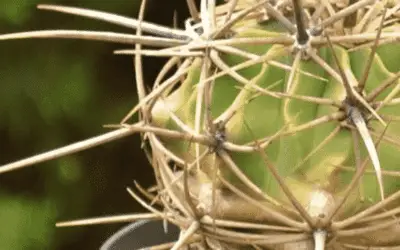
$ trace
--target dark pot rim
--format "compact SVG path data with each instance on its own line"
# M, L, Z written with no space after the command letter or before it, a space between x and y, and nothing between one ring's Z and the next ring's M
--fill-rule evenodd
M177 240L179 236L179 228L174 225L168 224L168 231L169 232L165 233L163 227L163 221L146 220L142 220L137 222L132 223L122 228L113 234L104 242L100 248L100 250L128 250L140 249L149 247Z

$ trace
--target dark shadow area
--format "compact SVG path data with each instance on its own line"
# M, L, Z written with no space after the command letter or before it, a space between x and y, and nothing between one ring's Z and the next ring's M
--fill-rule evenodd
M137 98L132 58L127 56L117 56L112 54L113 50L130 48L126 46L98 42L67 40L42 40L0 41L0 165L107 132L101 125L116 123L137 103ZM20 243L23 249L98 249L103 242L123 225L100 225L75 228L55 228L55 222L67 220L144 211L126 192L126 186L133 186L134 179L146 187L155 183L152 170L142 150L139 135L135 135L76 154L16 171L0 175L0 208L0 218L4 223L0 227L0 233L11 225L18 227L11 240ZM133 33L134 31L101 22L59 13L35 10L33 2L31 7L21 10L26 12L26 20L16 23L4 18L0 19L0 33L5 33L44 29L73 29L106 30L117 32ZM166 1L150 0L146 12L146 20L171 27L174 10L178 12L179 24L188 16L185 0ZM132 7L128 7L127 1L55 1L45 2L70 6L76 6L112 12L136 18L139 6L132 1ZM144 76L149 88L166 59L161 58L144 58ZM53 214L46 214L45 206L41 202L49 203ZM22 209L21 213L9 205L8 200ZM7 241L8 237L3 234L0 241ZM42 228L47 233L42 233L38 228Z

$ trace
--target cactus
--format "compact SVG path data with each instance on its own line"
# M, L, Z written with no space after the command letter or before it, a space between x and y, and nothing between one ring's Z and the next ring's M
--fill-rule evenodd
M183 249L187 246L208 249L400 249L400 221L399 146L400 70L400 0L350 0L344 1L314 0L233 0L217 5L215 0L202 0L199 7L191 0L186 0L192 17L186 21L184 30L158 26L144 21L145 0L137 20L98 11L70 7L42 5L38 8L88 17L135 29L136 35L105 32L53 30L0 35L0 40L30 38L76 38L136 45L133 50L120 50L115 53L134 56L139 102L119 124L110 126L114 130L103 135L0 167L0 173L32 165L137 133L142 133L143 148L154 169L157 186L150 191L137 187L147 200L128 188L131 196L148 209L151 213L134 215L130 219L155 218L176 224L181 228L180 238L170 249ZM161 56L170 58L159 74L151 91L147 91L141 77L141 56ZM89 221L74 221L59 225L84 224ZM133 123L131 117L140 113L140 120ZM153 208L152 203L161 204L161 209ZM156 49L142 49L143 44Z

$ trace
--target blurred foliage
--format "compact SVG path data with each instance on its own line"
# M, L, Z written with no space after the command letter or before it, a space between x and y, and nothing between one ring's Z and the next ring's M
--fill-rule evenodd
M39 1L37 0L22 1L6 0L2 0L2 5L0 9L0 16L2 21L7 22L14 24L23 24L31 15L31 11L34 7Z
M112 55L113 50L128 47L98 42L62 40L21 40L0 42L0 165L107 132L101 125L119 122L137 101L132 62L132 58ZM153 183L153 175L145 157L140 148L139 135L125 139L69 156L13 172L0 175L0 250L37 249L98 249L102 242L122 225L60 229L54 228L57 221L122 213L130 213L144 210L125 193L125 187L137 180L147 187ZM133 32L113 25L64 14L39 11L34 6L43 1L37 0L2 0L0 4L0 33L47 29L82 29ZM122 1L80 0L52 0L45 3L91 8L133 17L137 16L139 0ZM178 6L183 7L185 0L169 1L152 0L149 5L147 19L170 26L173 10ZM145 59L145 81L152 82L164 59Z

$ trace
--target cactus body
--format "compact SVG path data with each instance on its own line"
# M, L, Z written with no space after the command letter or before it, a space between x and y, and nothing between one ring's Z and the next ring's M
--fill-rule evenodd
M388 138L397 138L399 130L394 123L386 124L391 118L398 116L396 105L381 105L373 103L388 100L397 95L398 73L400 66L393 67L394 59L399 57L399 44L387 43L362 47L363 42L356 41L344 44L335 39L341 36L348 38L356 34L356 27L344 27L345 19L340 20L334 28L325 30L321 35L309 35L307 42L301 45L297 36L301 31L292 35L294 42L285 44L284 38L289 38L287 30L281 31L280 22L268 17L266 21L240 21L230 30L233 34L231 40L247 38L249 42L232 46L238 54L216 47L205 51L206 59L196 59L189 68L188 76L176 90L157 102L152 110L152 118L155 125L179 130L179 123L183 123L194 133L217 135L215 128L223 124L224 141L215 140L217 144L232 143L240 147L233 149L224 148L220 145L211 153L199 161L199 168L191 172L200 187L217 181L214 174L239 189L230 191L241 193L278 212L289 216L291 209L296 209L311 228L324 231L330 237L335 236L334 222L350 218L399 190L398 176L383 174L381 187L379 173L398 172L396 156L399 147ZM352 237L341 237L340 244L349 244L364 241L364 245L398 244L396 237L400 227L394 225L380 230L371 229ZM216 209L217 218L264 223L274 221L276 217L267 213L254 217L255 209L251 204L243 209L243 213L237 214L219 209L218 198L213 198L215 203L199 199L198 203L212 204L208 209L209 214ZM210 147L199 147L196 143L164 140L165 148L186 162L194 162ZM392 34L398 24L387 27L376 25L382 12L375 17L373 30L376 37ZM281 38L282 44L257 43L257 39ZM356 179L357 170L364 173L349 193L349 184ZM384 84L392 80L396 81L392 87L374 94ZM305 33L310 34L317 24L304 22L309 29ZM226 185L214 183L214 189L225 189ZM369 228L370 224L359 223L358 227ZM381 7L380 3L375 3L370 9ZM286 69L277 63L288 65L292 69ZM386 121L383 126L379 121L379 117ZM399 205L398 201L391 204L393 208ZM206 71L202 66L211 64ZM377 111L374 118L371 110ZM327 217L334 221L326 222ZM393 54L388 57L388 50Z

